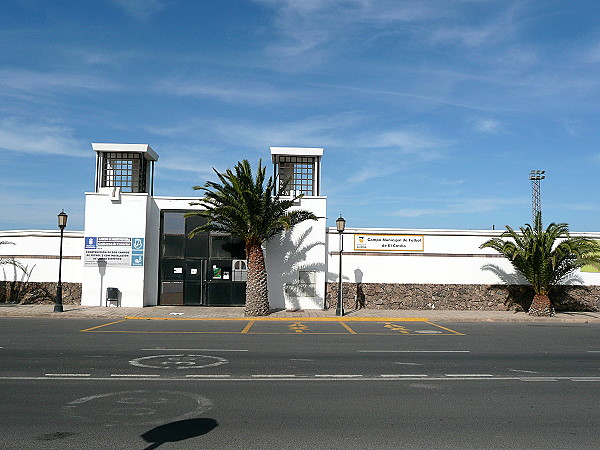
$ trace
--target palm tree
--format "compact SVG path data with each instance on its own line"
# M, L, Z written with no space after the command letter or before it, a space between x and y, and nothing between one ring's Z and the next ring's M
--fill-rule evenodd
M204 186L196 186L192 189L204 191L204 198L191 205L202 205L205 210L186 213L186 217L197 215L207 218L207 223L194 229L188 236L192 237L199 232L222 232L227 233L244 241L248 266L245 311L246 316L269 315L269 306L266 267L262 245L267 241L284 230L288 230L297 224L306 220L318 220L313 213L303 210L290 210L296 200L303 196L281 199L276 189L277 185L273 177L269 177L265 186L266 170L260 159L255 177L247 159L237 163L234 170L228 169L222 173L213 168L220 182L207 181Z
M517 271L530 283L534 290L535 294L528 314L535 316L554 316L554 307L548 295L555 286L578 269L585 265L600 267L600 245L593 240L581 237L570 237L567 223L552 223L544 230L542 226L541 212L537 212L534 225L527 224L517 232L507 224L506 229L498 238L489 239L479 248L492 248L506 257Z

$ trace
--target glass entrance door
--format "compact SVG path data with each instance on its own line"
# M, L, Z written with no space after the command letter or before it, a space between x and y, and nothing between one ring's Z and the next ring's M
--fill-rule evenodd
M161 245L159 278L160 288L159 304L166 305L242 306L245 302L246 272L245 252L243 242L228 235L199 233L192 238L187 238L190 232L205 222L204 217L196 216L184 217L185 211L163 211L161 221Z
M184 288L184 305L201 305L205 304L206 292L206 271L207 261L204 259L186 259L184 269L185 273Z
M208 253L208 235L199 234L190 240L187 236L192 230L202 224L202 218L198 217L184 218L184 212L174 211L164 211L162 215L161 228L160 289L159 304L164 305L206 305L206 281Z

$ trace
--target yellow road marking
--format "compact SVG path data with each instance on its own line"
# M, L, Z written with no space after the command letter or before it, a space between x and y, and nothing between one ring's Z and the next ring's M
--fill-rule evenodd
M442 326L434 323L432 322L428 322L432 325L450 332L453 334L459 335L463 335L464 336L466 334L458 332Z
M341 325L345 328L352 334L358 334L355 331L344 322L340 322Z
M305 331L309 330L309 327L303 323L301 322L295 322L295 323L288 325L288 328L293 331L297 333L302 333Z
M246 334L254 324L256 322L253 320L251 320L241 332L242 334Z
M144 331L122 330L91 330L90 333L121 333L144 334L240 334L240 332L234 331ZM350 334L359 335L384 336L389 336L393 333L365 332L356 332L352 333L344 332L315 332L301 333L279 332L257 332L253 331L246 334L261 335L293 335L300 334L323 335L346 335ZM460 335L465 335L457 332L452 332L450 333L444 333L428 335L413 333L404 333L401 335L422 336L437 336Z
M402 334L410 334L410 331L406 328L400 325L390 322L379 322L381 323L385 323L384 328L388 328L392 330L393 331L397 331Z
M451 334L464 336L464 334L429 321L427 318L389 318L341 317L315 318L316 317L297 319L299 318L285 318L263 317L249 319L245 318L185 318L127 317L126 318L79 331L81 332L126 333L151 334L234 334L240 333L245 334L288 334L290 333L268 332L249 332L256 321L287 322L295 322L287 327L300 335L310 328L302 322L339 322L350 334L377 335L385 335L385 333L372 332L358 333L347 324L346 321L363 322L377 321L384 324L384 327L405 335L416 335L419 333L413 333L405 327L401 326L396 322L425 322L428 324L447 331ZM171 320L204 321L247 321L248 323L241 332L231 331L143 331L121 330L99 330L101 328L127 321L128 320ZM313 332L311 331L307 334L346 334L348 333L328 332ZM436 334L440 336L449 334Z
M146 334L240 334L236 331L148 331L118 330L94 330L89 332L98 333L123 333ZM266 334L264 333L250 333L253 334ZM284 332L279 334L285 334ZM81 331L86 331L85 329Z
M105 324L82 330L79 331L81 332L86 332L100 328L122 322L126 321L128 319L123 319L121 320L120 320Z
M289 317L270 317L236 318L188 318L152 317L148 317L128 316L124 319L133 320L153 320L192 321L246 321L250 320L257 321L291 321L296 322L319 321L327 322L328 321L337 322L360 321L376 321L399 322L429 322L428 318L402 317L350 317L346 316L338 317L299 317L295 318Z

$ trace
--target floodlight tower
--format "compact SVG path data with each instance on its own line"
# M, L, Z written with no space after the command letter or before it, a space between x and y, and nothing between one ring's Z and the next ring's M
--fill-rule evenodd
M531 170L529 178L532 182L532 210L533 224L535 224L536 217L539 212L541 216L541 198L540 181L545 179L545 171L535 170Z

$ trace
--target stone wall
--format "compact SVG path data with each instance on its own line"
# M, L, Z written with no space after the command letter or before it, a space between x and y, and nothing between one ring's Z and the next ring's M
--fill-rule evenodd
M468 310L528 310L534 294L533 289L527 285L469 285L421 284L363 283L343 283L342 289L344 308L349 310L365 308L372 309L391 309L395 310L414 309ZM600 286L560 286L550 293L550 297L558 311L600 311ZM325 304L325 308L335 308L338 296L338 283L327 283Z
M7 303L38 304L54 304L57 287L57 282L42 282L0 281L0 303ZM62 298L63 304L81 304L81 283L74 283L62 282Z

